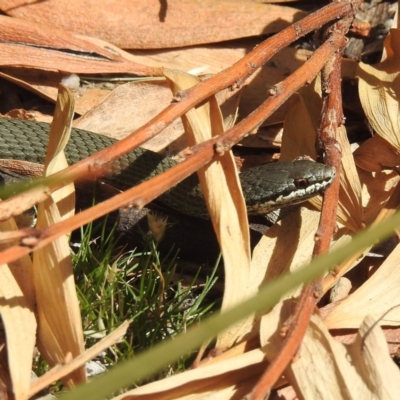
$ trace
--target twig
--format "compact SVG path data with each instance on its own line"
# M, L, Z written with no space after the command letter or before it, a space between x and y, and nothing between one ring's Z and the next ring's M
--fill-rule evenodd
M320 146L326 153L326 163L336 169L337 176L333 184L327 189L324 198L319 226L316 235L316 240L313 253L314 257L328 251L331 239L334 232L340 183L339 178L341 167L341 152L336 140L336 130L344 121L342 109L341 84L341 59L345 44L345 36L351 24L352 18L346 18L337 23L329 30L331 35L327 40L329 43L334 35L340 35L343 39L339 49L325 65L322 75L323 104L322 111L322 120L320 126ZM294 315L290 319L289 331L279 352L253 390L250 400L259 400L267 398L273 385L291 362L302 341L312 314L322 294L321 278L303 289L296 307Z

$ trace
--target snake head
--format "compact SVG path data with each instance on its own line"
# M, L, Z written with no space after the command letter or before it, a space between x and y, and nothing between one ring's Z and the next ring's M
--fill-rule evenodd
M240 175L249 215L255 215L266 214L274 210L284 207L300 203L323 192L333 181L336 175L335 171L332 167L312 161L306 160L299 160L291 162L280 162L263 165L244 172Z

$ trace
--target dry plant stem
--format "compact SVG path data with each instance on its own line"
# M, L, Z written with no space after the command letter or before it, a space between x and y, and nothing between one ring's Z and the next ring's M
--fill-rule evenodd
M325 65L322 72L322 86L323 96L322 117L320 128L319 143L326 153L326 163L336 169L337 176L334 182L326 191L322 208L319 226L315 238L315 244L313 252L313 257L320 255L328 251L335 227L340 183L339 179L341 168L341 152L336 139L336 130L344 121L342 106L341 85L341 62L345 41L342 46ZM266 398L275 383L293 359L302 341L312 314L322 294L322 284L320 278L303 289L293 317L289 321L289 331L279 352L253 390L251 400L260 400ZM343 38L351 24L351 20L344 20L334 25L330 31L332 36L338 31ZM328 38L327 42L332 39Z
M192 155L178 165L154 178L78 214L71 218L32 234L32 229L25 230L27 239L21 239L21 244L10 248L0 253L0 258L3 263L9 262L46 245L56 238L73 230L127 204L139 209L153 200L169 188L182 180L212 160L215 155L214 146L220 151L229 150L231 146L241 139L250 130L255 128L263 121L296 91L307 82L311 81L329 58L339 48L344 45L344 37L339 34L333 34L331 38L318 49L308 61L278 86L277 94L267 100L244 120L220 136L215 137L203 143L191 148ZM25 243L29 238L29 244Z
M353 11L353 5L358 5L362 0L347 1L349 2L336 2L329 5L308 16L265 41L258 46L247 55L232 66L211 78L180 94L176 101L134 133L110 147L99 152L71 166L65 170L53 176L47 191L51 192L58 189L68 183L88 176L92 177L98 175L105 174L107 164L139 146L162 131L178 117L184 114L194 106L202 102L214 94L232 85L236 87L243 85L247 78L270 59L276 53L294 41L308 33L319 28L330 21L346 15L351 15ZM15 201L15 197L4 202L3 207L7 207L11 210L9 202ZM9 216L13 216L10 210Z

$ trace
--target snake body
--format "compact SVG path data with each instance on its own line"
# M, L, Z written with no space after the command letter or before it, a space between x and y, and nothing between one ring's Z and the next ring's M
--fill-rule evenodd
M320 193L331 184L335 176L335 171L331 167L311 161L300 160L292 162L282 162L267 164L244 171L239 175L249 215L264 214L282 207L302 202ZM46 123L0 118L0 159L14 159L42 164L44 163L50 125ZM146 180L174 166L178 163L172 159L142 148L138 148L112 163L110 176L105 177L107 181L122 190L126 189ZM193 216L202 217L208 215L196 173L166 192L158 198L166 205L182 213ZM75 163L92 154L113 144L115 140L111 138L79 129L73 129L65 151L68 163Z

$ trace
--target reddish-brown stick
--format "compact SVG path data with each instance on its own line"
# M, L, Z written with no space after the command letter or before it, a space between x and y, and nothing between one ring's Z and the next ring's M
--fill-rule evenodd
M328 252L330 243L335 227L340 182L339 177L341 169L341 153L336 138L336 130L344 121L342 108L341 85L341 61L345 43L345 36L351 24L352 18L347 18L334 25L329 31L332 35L339 32L343 36L343 41L339 51L335 53L325 66L322 72L322 85L323 97L322 118L320 126L319 143L326 155L326 163L336 169L337 176L334 182L325 192L319 225L315 238L315 244L312 257ZM293 359L300 346L306 332L308 324L322 293L321 278L317 280L303 289L296 307L295 312L289 322L289 329L280 350L252 391L250 400L261 400L267 398L273 386ZM330 36L327 41L331 40Z

